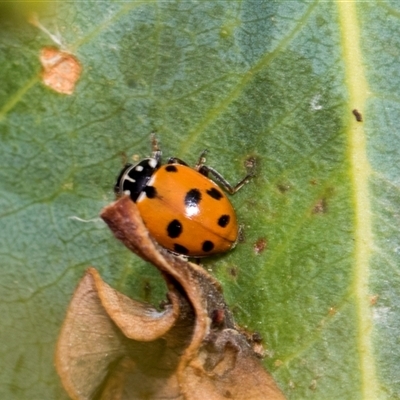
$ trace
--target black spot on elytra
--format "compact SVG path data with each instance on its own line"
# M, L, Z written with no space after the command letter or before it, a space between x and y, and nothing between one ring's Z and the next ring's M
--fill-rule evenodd
M147 197L151 199L156 197L157 193L156 188L152 186L147 186L144 188L144 192L145 192Z
M177 168L173 165L169 165L165 167L165 170L168 172L177 172Z
M189 250L185 247L176 243L174 245L174 251L181 254L186 255L189 253Z
M213 250L214 246L213 242L212 242L208 240L207 240L203 242L202 246L202 250L205 252L209 252L209 251Z
M211 197L217 200L220 200L223 196L223 195L220 191L215 188L212 188L206 191L206 193Z
M218 220L218 225L223 228L227 226L230 220L230 216L228 215L222 215Z
M179 237L182 232L182 226L180 222L178 220L174 219L168 224L167 229L168 236L171 238L175 238Z
M201 192L197 189L192 189L188 191L185 197L184 202L187 207L197 207L201 199Z

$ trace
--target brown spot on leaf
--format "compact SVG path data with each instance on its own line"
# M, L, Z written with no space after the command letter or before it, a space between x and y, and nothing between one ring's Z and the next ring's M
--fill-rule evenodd
M82 67L76 57L69 53L53 47L43 47L40 53L40 61L43 67L42 76L42 80L44 84L59 93L68 94L73 94L75 87L75 85L81 74Z
M253 248L256 255L258 255L262 253L267 247L267 241L265 238L261 237L262 238L258 238L256 242L254 244Z
M264 369L248 338L237 329L230 312L223 298L220 284L201 267L169 253L157 245L148 234L136 206L128 197L124 196L103 210L102 217L114 233L127 247L145 260L151 263L160 271L166 282L169 300L162 311L148 304L135 301L118 292L105 283L94 268L89 269L76 290L70 304L57 344L56 365L63 384L71 397L75 399L146 399L171 398L183 400L222 400L228 397L239 400L284 399L283 395L271 377Z
M256 158L252 156L249 156L245 161L245 165L246 169L252 170L255 169L256 165Z
M281 183L277 184L277 187L279 191L283 194L287 192L292 187L287 183Z
M362 114L356 109L353 109L352 112L355 117L357 122L362 122L363 120Z
M321 200L320 198L314 206L312 211L313 213L314 214L322 214L327 212L327 202L326 198L322 198Z
M236 267L230 267L228 270L229 274L233 277L236 278L238 275L238 268Z
M314 390L316 390L317 386L317 380L315 379L313 379L310 384L309 387L309 389Z
M379 298L379 295L375 294L375 295L370 296L370 305L373 306L376 304Z
M334 307L330 307L328 312L329 314L329 316L333 316L337 314L337 308L333 306Z

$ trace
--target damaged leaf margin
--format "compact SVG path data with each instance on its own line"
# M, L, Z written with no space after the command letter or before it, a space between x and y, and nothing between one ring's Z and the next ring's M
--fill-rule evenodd
M167 284L169 303L160 311L150 305L135 301L118 292L105 283L94 268L89 268L75 292L59 337L56 354L56 367L65 388L73 399L143 399L172 398L193 400L208 399L284 399L283 395L271 377L263 368L250 340L235 326L232 316L224 301L220 284L201 267L169 253L157 245L150 237L141 219L135 204L125 196L104 209L101 215L115 235L131 250L160 270Z

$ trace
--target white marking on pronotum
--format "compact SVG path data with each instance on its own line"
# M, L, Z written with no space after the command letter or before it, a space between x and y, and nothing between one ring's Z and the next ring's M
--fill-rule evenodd
M127 175L125 177L125 180L129 181L133 183L134 183L137 181Z
M152 175L150 179L147 184L147 186L155 186L153 185L156 179L155 175Z
M148 162L148 163L151 168L155 168L157 165L157 160L153 158L150 158Z
M136 200L136 203L138 203L142 201L146 196L146 194L143 190L139 195Z
M139 165L138 164L135 168L135 171L141 172L143 170L143 166Z

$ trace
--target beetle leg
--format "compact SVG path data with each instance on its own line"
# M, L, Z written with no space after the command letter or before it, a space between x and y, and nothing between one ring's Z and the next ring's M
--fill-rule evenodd
M240 181L234 186L231 185L218 171L211 167L204 165L202 165L198 171L204 175L211 173L215 179L219 182L228 193L233 194L234 194L239 190L247 183L251 180L250 179L254 176L253 172L248 174Z
M187 166L189 165L182 160L176 157L170 157L167 162L167 164L178 164Z
M195 170L199 171L206 162L206 155L208 152L208 150L206 149L202 151L194 168Z
M153 134L152 132L151 137L152 155L151 157L155 159L159 165L161 162L162 152L159 146L157 138L154 132Z

